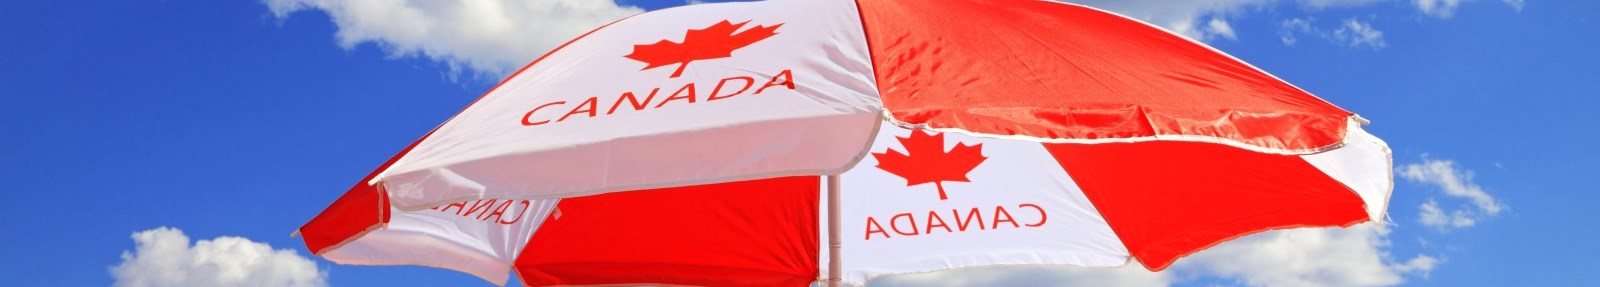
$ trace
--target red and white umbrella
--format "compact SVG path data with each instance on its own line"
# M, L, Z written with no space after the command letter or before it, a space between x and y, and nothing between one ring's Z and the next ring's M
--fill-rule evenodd
M772 1L697 5L639 14L591 31L538 58L373 172L301 230L311 251L336 262L356 264L416 264L461 270L500 283L513 268L530 285L648 283L703 285L792 285L828 278L859 285L878 275L1000 264L1123 265L1132 258L1157 271L1183 256L1234 237L1276 228L1348 225L1381 218L1391 186L1388 146L1360 129L1365 120L1223 53L1142 22L1082 6L1033 0ZM824 175L831 204L818 204ZM829 232L821 232L818 213L827 214Z

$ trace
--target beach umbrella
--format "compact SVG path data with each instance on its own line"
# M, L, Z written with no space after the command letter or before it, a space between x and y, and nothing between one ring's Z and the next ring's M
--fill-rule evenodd
M531 284L598 284L783 285L816 281L859 285L878 275L1004 264L1122 265L1132 259L1156 271L1185 255L1232 238L1275 228L1349 225L1381 218L1391 186L1388 146L1360 128L1367 121L1224 53L1148 24L1084 6L1033 0L871 1L775 1L690 5L640 14L595 29L538 58L372 172L300 230L311 251L337 262L356 264L414 264L462 270L499 283L511 272Z

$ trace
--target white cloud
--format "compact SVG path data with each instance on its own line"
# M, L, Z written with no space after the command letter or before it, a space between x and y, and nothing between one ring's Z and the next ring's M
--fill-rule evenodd
M1503 0L1503 2L1513 7L1513 9L1519 12L1522 10L1525 5L1525 0Z
M928 273L886 276L870 282L868 286L877 287L910 286L1094 286L1115 287L1124 286L1133 287L1156 286L1166 286L1171 284L1171 278L1163 273L1150 272L1136 263L1131 263L1122 267L1114 268L1090 268L1067 266L1005 266L974 268Z
M1340 25L1331 29L1327 29L1316 27L1314 18L1292 18L1281 22L1279 32L1280 40L1286 45L1292 46L1298 43L1300 36L1309 36L1322 39L1340 45L1355 48L1369 48L1375 50L1386 48L1388 44L1384 38L1384 32L1375 28L1371 24L1353 18L1342 21Z
M1441 18L1451 18L1456 10L1461 4L1471 0L1411 0L1414 6L1424 14ZM1515 10L1520 12L1525 4L1525 0L1502 0L1502 2L1510 6Z
M1065 2L1073 2L1111 11L1148 22L1168 29L1191 38L1203 40L1215 37L1234 38L1232 28L1220 31L1213 28L1211 23L1218 21L1218 17L1237 12L1243 9L1273 2L1275 0L1203 0L1181 1L1138 1L1116 0L1068 0Z
M1393 262L1388 253L1388 230L1382 226L1369 223L1346 228L1303 228L1268 232L1249 236L1213 247L1181 260L1172 268L1181 274L1194 274L1234 280L1246 286L1390 286L1402 283L1404 274L1425 274L1433 269L1437 263L1432 257L1419 255L1403 263Z
M1474 226L1477 222L1466 210L1462 209L1455 210L1451 212L1447 212L1440 208L1435 200L1430 200L1419 206L1419 219L1424 225L1434 227L1443 230L1453 228L1462 228Z
M1179 260L1172 268L1162 272L1149 272L1135 262L1120 268L1109 269L1054 266L1016 266L977 268L884 277L871 283L872 287L895 286L1168 286L1185 280L1210 279L1235 282L1246 286L1390 286L1403 283L1407 275L1426 276L1442 262L1432 256L1418 255L1399 262L1389 254L1388 230L1383 226L1369 223L1346 228L1306 228L1271 231L1244 237L1215 246Z
M175 228L163 227L132 233L136 246L132 252L124 251L121 264L112 267L110 271L114 279L113 286L126 287L190 286L298 286L303 287L326 286L326 274L318 270L314 262L289 249L272 249L269 245L238 237L220 237L210 240L200 240L191 245L190 238Z
M338 27L336 38L341 48L350 49L364 43L376 44L393 57L421 57L447 64L454 72L469 71L495 78L505 75L564 42L596 27L644 11L636 7L620 6L611 1L569 0L514 1L510 0L440 1L415 0L262 0L276 17L282 20L299 11L316 10L326 13Z
M609 0L551 0L529 1L498 0L453 1L403 0L261 0L281 22L302 11L319 11L329 16L338 28L335 37L340 46L348 50L369 42L396 58L424 58L443 63L452 70L451 76L466 72L498 79L558 45L597 26L644 11L640 8L621 5ZM1226 19L1239 17L1255 8L1288 1L1272 0L1201 0L1179 1L1151 0L1066 0L1112 11L1149 22L1194 39L1237 39L1236 28ZM1423 13L1444 18L1450 17L1463 0L1408 0ZM1295 0L1292 4L1311 10L1333 7L1361 7L1389 0ZM1357 23L1363 26L1342 27L1350 41L1381 40L1363 32L1379 32L1366 23ZM1520 11L1525 0L1501 0ZM1382 41L1367 41L1356 44L1366 46L1381 45ZM699 4L701 0L684 0L688 4ZM1286 43L1295 42L1291 35L1284 38Z
M1399 272L1406 273L1414 273L1419 275L1422 277L1427 278L1433 269L1443 261L1427 255L1419 255L1404 263L1396 265L1392 265L1393 269Z
M1227 22L1219 18L1212 18L1207 25L1207 29L1208 33L1223 37L1229 39L1237 39L1236 35L1231 25Z
M1313 34L1317 31L1311 25L1313 19L1309 18L1293 18L1288 20L1283 21L1281 25L1280 40L1286 45L1292 46L1298 43L1298 34Z
M1425 14L1443 18L1447 18L1452 17L1456 7L1465 0L1412 0L1415 7Z
M1236 39L1233 27L1223 18L1240 17L1256 8L1281 3L1277 0L1203 0L1181 1L1141 0L1063 0L1104 9L1148 22L1197 40L1209 40L1217 38ZM1299 35L1313 35L1334 40L1341 45L1379 49L1387 46L1382 37L1382 31L1373 28L1371 24L1349 18L1338 27L1322 31L1282 32L1279 39L1289 46L1299 42ZM1451 17L1460 4L1470 0L1407 0L1422 14L1443 18ZM1368 6L1391 0L1295 0L1293 4L1307 10L1318 10L1328 8L1351 8ZM1518 11L1522 9L1525 0L1501 0ZM1298 16L1288 21L1311 19Z
M1449 160L1433 159L1424 154L1422 162L1403 165L1397 168L1397 174L1410 181L1431 185L1438 188L1447 197L1463 199L1467 201L1464 207L1452 210L1446 210L1440 207L1436 200L1431 199L1420 206L1420 221L1425 225L1443 230L1473 226L1479 218L1496 215L1506 208L1483 188L1474 182L1474 173L1469 170L1457 168L1454 161Z
M1379 2L1387 1L1389 0L1299 0L1298 3L1305 7L1315 9L1334 7L1351 7L1362 6Z
M1353 19L1347 19L1336 29L1332 32L1331 37L1336 41L1341 44L1357 48L1365 47L1373 49L1382 49L1388 46L1383 37L1384 33L1382 31L1375 29L1369 24L1352 18Z

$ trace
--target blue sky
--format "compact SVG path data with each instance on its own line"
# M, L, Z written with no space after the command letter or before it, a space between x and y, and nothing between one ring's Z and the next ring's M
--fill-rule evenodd
M102 286L114 283L109 270L136 248L130 234L167 225L197 241L232 235L310 256L291 232L378 164L491 87L505 71L543 52L507 56L473 49L474 39L443 45L428 37L405 40L376 29L361 35L335 19L348 11L322 6L283 6L297 1L134 1L0 1L0 281L25 286ZM1408 286L1574 286L1600 283L1589 274L1600 272L1600 234L1594 163L1600 160L1600 72L1600 1L1235 0L1176 5L1163 1L1110 2L1105 7L1189 34L1373 121L1366 129L1390 143L1399 172L1390 210L1394 224L1368 242L1394 264L1386 267ZM487 284L466 274L418 267L344 266L313 258L331 286L470 286ZM1176 285L1252 285L1260 274L1223 272L1199 266L1166 279ZM549 47L597 17L489 38L528 37L527 47ZM1399 270L1397 266L1421 255L1438 261L1424 271ZM683 1L625 1L619 4L650 10L679 5ZM1442 209L1442 224L1425 223L1423 205ZM1491 198L1488 206L1472 200L1478 194ZM620 7L595 17L632 11Z

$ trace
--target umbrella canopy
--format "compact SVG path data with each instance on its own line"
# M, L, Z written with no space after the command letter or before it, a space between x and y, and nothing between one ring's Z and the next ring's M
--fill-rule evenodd
M1214 142L1268 153L1303 154L1327 150L1340 144L1354 115L1229 56L1153 26L1086 7L1040 1L855 1L775 1L686 6L641 14L601 27L553 50L510 77L428 135L367 183L383 185L401 209L426 208L438 203L485 197L514 198L555 198L618 191L791 175L839 174L864 155L879 122L1050 142L1090 143L1171 140Z
M311 250L339 263L418 264L462 270L501 283L512 264L529 284L660 283L714 285L769 285L816 280L817 252L818 174L844 180L828 236L847 247L827 261L847 262L828 277L859 284L877 275L998 264L1120 265L1132 258L1157 271L1180 257L1231 238L1275 228L1348 225L1381 218L1391 186L1387 145L1359 128L1366 121L1226 54L1142 22L1084 6L1032 0L874 1L774 1L693 5L641 14L600 27L540 57L374 171L301 230ZM611 239L633 236L600 225L621 222L691 227L653 236L717 235L665 245ZM665 247L700 251L680 254L650 253ZM718 276L709 270L738 270L749 276ZM687 249L729 238L749 239Z

